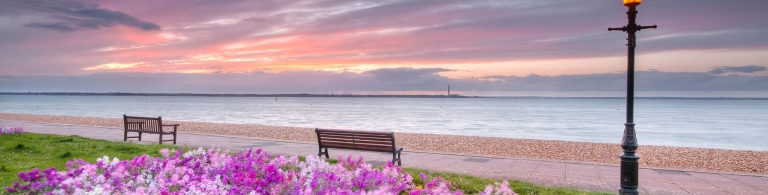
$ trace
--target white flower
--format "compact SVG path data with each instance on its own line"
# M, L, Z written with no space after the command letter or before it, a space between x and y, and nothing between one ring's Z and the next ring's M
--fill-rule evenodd
M100 195L105 193L103 188L101 186L98 186L94 187L93 191L86 192L83 194L90 195Z
M94 181L95 183L100 184L105 182L106 180L106 179L103 175L99 175Z
M51 192L55 195L63 195L67 193L62 189L58 189Z
M110 166L113 166L120 162L120 160L116 157L114 157L112 161L111 163L110 161Z

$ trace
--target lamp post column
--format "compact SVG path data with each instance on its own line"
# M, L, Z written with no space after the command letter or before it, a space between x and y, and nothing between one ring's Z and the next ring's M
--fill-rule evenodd
M641 29L652 28L656 28L656 25L650 26L643 26L637 25L635 20L637 13L636 7L640 2L635 3L625 4L629 9L627 13L628 17L628 25L620 28L609 28L608 31L617 30L626 31L628 35L627 42L628 51L627 74L627 91L626 114L626 120L624 132L621 145L624 153L619 157L621 158L620 181L621 188L618 194L625 195L635 195L639 194L638 187L638 170L639 168L638 161L640 157L635 154L638 147L633 120L634 96L634 83L635 79L634 70L634 57L636 42L636 38L635 33Z
M634 62L635 44L636 40L634 27L636 26L635 20L637 12L635 6L629 6L629 11L627 12L629 24L626 26L632 28L627 31L628 36L627 41L628 52L627 85L626 112L626 120L624 132L621 145L623 149L624 153L620 156L621 160L621 185L620 194L639 194L638 187L638 174L639 168L638 164L639 156L635 155L638 145L635 132L633 120L634 102Z

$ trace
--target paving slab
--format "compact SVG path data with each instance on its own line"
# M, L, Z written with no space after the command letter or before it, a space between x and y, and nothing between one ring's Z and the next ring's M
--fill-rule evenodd
M566 164L565 169L565 186L572 188L581 188L590 190L595 191L602 191L606 189L602 186L602 182L596 170L594 165L590 164Z
M406 149L401 156L403 167L450 172L492 178L520 180L542 185L558 186L593 191L616 193L619 188L619 166L592 163L529 159L492 157L479 155L437 153L424 151L410 151ZM768 175L760 174L740 174L699 171L686 171L667 169L657 169L641 168L639 172L640 182L639 191L643 194L768 194ZM188 147L201 147L208 148L214 145L217 148L235 151L251 148L256 149L260 148L273 154L279 154L287 156L304 155L318 155L317 143L300 142L200 134L178 133L177 145ZM67 135L76 135L91 138L118 141L123 141L123 129L97 127L0 120L0 126L17 126L24 127L25 131L37 133ZM391 161L393 155L386 153L335 149L329 149L331 158L352 156L355 161L360 155L369 163L379 166ZM141 143L133 139L128 141L144 144L157 144L158 135L144 135Z
M765 176L761 177L748 176L738 175L730 175L724 174L723 176L733 179L741 183L742 184L750 186L757 189L763 193L764 194L768 194L768 180Z
M508 178L517 180L526 181L531 178L532 175L538 165L539 161L525 160L513 159L511 164L503 170L504 175Z
M692 194L727 194L729 193L709 183L705 182L699 182L684 181L680 182L675 183L686 191Z
M653 169L639 169L639 175L637 175L641 178L647 179L649 181L653 181L659 183L674 183L668 178L661 174L657 170Z
M709 173L702 173L692 172L690 174L705 181L722 190L732 194L764 194L760 190L751 186L746 185L728 177L722 175Z
M674 183L659 182L651 181L644 181L639 183L640 186L646 193L651 194L658 194L678 195L692 194L687 191L676 184Z

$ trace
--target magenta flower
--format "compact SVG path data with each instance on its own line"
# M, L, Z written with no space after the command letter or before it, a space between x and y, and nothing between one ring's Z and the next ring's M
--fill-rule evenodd
M35 169L17 174L20 180L5 189L9 194L352 194L400 194L405 191L411 194L462 194L445 179L434 178L422 190L413 185L413 178L390 162L381 168L374 168L360 158L353 160L351 156L345 159L339 158L339 164L330 164L318 157L308 155L305 162L299 162L297 157L273 156L260 149L249 149L233 154L213 148L206 150L201 148L183 153L180 149L170 156L168 149L161 150L162 157L158 158L145 155L137 156L130 160L111 159L107 156L97 159L96 163L89 163L80 159L67 162L67 170L59 171L54 168L43 170ZM490 186L482 194L515 194L508 187L507 182ZM421 174L422 180L427 181L426 175Z
M21 127L4 127L0 128L0 135L7 134L20 134L24 132L23 128Z

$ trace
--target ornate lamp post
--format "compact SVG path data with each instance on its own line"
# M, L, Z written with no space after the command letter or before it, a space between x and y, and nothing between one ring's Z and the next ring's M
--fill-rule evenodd
M608 28L609 31L618 30L627 32L628 36L628 60L627 83L627 95L626 120L623 139L621 145L624 151L621 157L620 183L621 187L619 194L623 195L627 194L631 195L635 195L639 194L638 187L638 162L639 156L635 155L638 146L633 121L634 87L634 57L636 42L636 38L635 33L643 29L652 28L657 28L657 25L649 26L643 26L637 25L635 21L637 13L636 6L640 4L642 0L623 0L625 6L629 7L628 16L628 25L618 28Z

